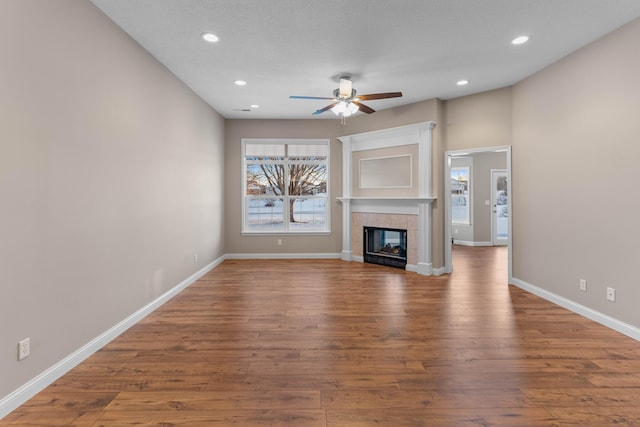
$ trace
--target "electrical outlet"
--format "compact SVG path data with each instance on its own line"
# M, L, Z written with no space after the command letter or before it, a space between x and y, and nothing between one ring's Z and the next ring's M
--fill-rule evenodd
M282 245L282 239L278 239L277 241L277 245L280 246Z
M587 281L584 279L580 279L579 284L579 288L582 292L586 292L587 290Z
M22 360L29 356L30 354L30 338L26 338L18 342L18 360Z
M194 261L192 262L197 263L198 261L198 255L199 254L195 253L193 259Z
M615 289L610 287L607 287L607 300L612 301L610 302L615 302L616 295L615 294Z

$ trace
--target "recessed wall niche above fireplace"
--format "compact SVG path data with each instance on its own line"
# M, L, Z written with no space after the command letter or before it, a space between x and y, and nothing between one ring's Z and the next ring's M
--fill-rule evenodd
M435 199L431 191L432 158L431 132L435 125L434 121L346 136L337 138L343 143L343 195L337 199L342 203L343 241L342 260L368 262L367 250L363 244L364 226L397 230L405 230L404 243L403 265L393 265L423 275L442 274L433 271L431 260L431 230L432 204ZM376 254L380 257L396 259L386 254Z

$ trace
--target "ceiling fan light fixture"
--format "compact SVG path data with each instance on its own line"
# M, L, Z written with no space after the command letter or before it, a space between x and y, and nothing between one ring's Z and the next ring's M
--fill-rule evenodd
M344 76L340 78L339 87L339 98L344 99L350 98L352 95L352 82L349 76Z
M354 114L359 111L359 107L355 104L350 102L340 101L335 106L330 109L337 116L341 115L344 117L348 117Z
M335 115L339 115L345 112L346 108L346 102L342 101L339 101L335 106L331 108L331 110Z

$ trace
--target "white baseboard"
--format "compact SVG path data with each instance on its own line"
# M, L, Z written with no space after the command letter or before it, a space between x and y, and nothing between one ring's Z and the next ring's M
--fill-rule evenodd
M344 253L308 253L304 254L290 253L280 253L274 254L255 253L251 254L226 254L223 259L344 259ZM430 267L430 275L441 275L445 273L445 267L436 268ZM348 262L364 262L364 257L350 254ZM418 273L418 265L408 264L405 267L406 271L414 272Z
M445 268L443 265L442 267L436 268L432 268L432 275L435 276L439 276L445 274Z
M405 269L407 271L411 272L418 273L418 266L414 264L406 264ZM431 268L431 274L429 275L440 275L444 274L444 267L439 267L441 268ZM351 261L364 263L364 258L361 256L352 256L352 257Z
M417 267L416 273L421 275L430 276L432 275L432 267L431 263L418 262Z
M454 239L453 243L457 245L465 246L480 247L493 246L492 242L482 242L466 241L458 240Z
M224 255L224 259L341 259L342 255L341 253L249 253L251 254L240 253L232 254L234 253Z
M634 339L640 341L640 329L634 326L582 305L563 297L516 278L512 278L511 283L518 287L580 315Z
M221 257L201 269L177 285L117 324L43 372L8 395L0 399L0 420L34 396L76 366L155 310L214 268L223 261L225 257Z
M352 257L352 251L343 250L341 254L341 259L344 261L351 261Z

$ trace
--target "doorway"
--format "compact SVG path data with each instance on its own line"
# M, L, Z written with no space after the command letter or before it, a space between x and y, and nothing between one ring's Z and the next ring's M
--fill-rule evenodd
M491 227L491 237L488 231L486 237L478 246L503 245L507 246L508 258L508 276L510 282L512 275L512 232L513 216L511 200L512 196L511 185L511 146L501 146L477 149L450 151L445 152L444 182L445 192L444 202L445 218L445 239L444 243L445 261L444 269L445 273L453 272L452 248L453 244L452 223L452 191L454 190L451 177L452 159L462 157L485 153L503 153L506 158L506 167L491 168L502 172L502 176L499 191L497 182L495 198L487 193L485 198L476 198L477 213L485 211L488 216L492 215L493 208L496 204L496 211L500 210L504 214L508 215L500 221L496 220L495 225L490 219ZM480 179L493 189L493 174L488 171ZM498 197L500 202L502 207L498 210ZM498 180L500 175L496 173L496 180ZM494 233L498 238L494 242ZM505 193L497 193L501 190Z

